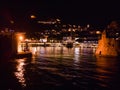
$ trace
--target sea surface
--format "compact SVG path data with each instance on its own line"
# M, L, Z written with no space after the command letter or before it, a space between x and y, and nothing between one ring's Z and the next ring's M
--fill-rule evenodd
M120 90L120 61L118 57L105 57L97 56L97 58L94 54L95 50L95 48L82 48L78 47L68 48L62 46L60 47L30 47L30 49L32 53L32 57L15 59L17 58L15 58L9 59L5 57L1 58L0 61L0 90Z

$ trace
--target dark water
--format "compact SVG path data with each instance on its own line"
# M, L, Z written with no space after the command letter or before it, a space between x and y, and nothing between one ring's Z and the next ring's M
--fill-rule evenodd
M14 59L1 59L0 62L0 89L3 90L59 90L63 90L67 89L72 90L119 90L120 88L120 72L119 74L120 68L120 61L118 58L108 57L95 57L93 53L94 53L95 49L93 48L76 48L68 49L64 47L34 47L30 49L33 51L33 56L32 58Z

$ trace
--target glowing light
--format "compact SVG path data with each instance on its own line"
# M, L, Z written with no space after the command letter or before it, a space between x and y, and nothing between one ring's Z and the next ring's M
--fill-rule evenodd
M119 35L119 33L116 33L116 35Z
M23 36L19 36L19 40L22 41L23 40Z
M43 42L47 42L47 39L43 39Z
M32 51L33 55L35 55L37 51L37 48L35 47L31 49L33 50Z
M18 52L22 52L23 51L23 47L21 47L21 44L18 44L18 49L17 50Z
M26 86L26 82L25 84L26 81L24 77L25 68L24 67L25 63L23 62L26 60L23 59L22 59L18 60L17 64L18 63L16 67L17 69L16 73L15 71L14 73L19 82L23 85L21 86Z
M79 52L80 52L79 48L75 48L74 53L74 65L76 65L76 63L79 63Z
M12 20L9 22L12 24L14 24L14 21Z
M74 29L76 26L77 25L73 25Z
M71 30L72 29L68 29L69 33Z
M100 31L96 31L96 34L101 34L101 32Z
M88 24L87 27L88 28L91 26Z
M78 28L81 28L81 26L78 26Z
M45 24L55 24L57 22L53 21L38 21L38 23Z
M60 22L60 19L55 19L59 22Z
M29 16L32 18L30 19L33 19L37 17L34 15Z

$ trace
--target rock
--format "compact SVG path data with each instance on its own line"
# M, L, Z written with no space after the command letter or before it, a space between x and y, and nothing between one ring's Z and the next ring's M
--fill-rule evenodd
M96 55L105 56L119 56L119 52L120 48L118 44L119 44L118 40L117 40L114 38L107 38L106 35L106 31L104 30L102 34L101 38L98 42L98 46L95 53Z

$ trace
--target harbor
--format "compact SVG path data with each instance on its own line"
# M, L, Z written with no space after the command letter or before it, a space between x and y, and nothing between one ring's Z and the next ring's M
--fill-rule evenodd
M93 53L95 52L94 48L84 48L76 47L72 48L60 47L29 47L32 52L32 57L25 58L27 57L21 58L7 59L3 58L1 59L0 68L0 73L1 71L0 78L0 88L1 88L5 90L11 89L10 90L37 90L41 89L43 90L54 89L58 90L59 89L80 89L85 90L83 89L90 90L88 89L98 90L119 89L120 76L119 73L120 63L119 58L115 57L110 58L108 57L96 57Z
M120 6L118 1L105 1L77 0L6 0L0 0L0 90L120 90L120 28L120 15L119 10Z

